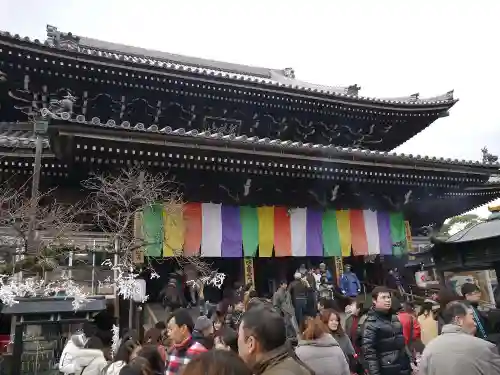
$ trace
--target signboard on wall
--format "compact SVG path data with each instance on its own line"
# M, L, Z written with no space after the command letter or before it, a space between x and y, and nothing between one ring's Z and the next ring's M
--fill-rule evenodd
M337 285L340 285L340 279L343 274L343 258L341 257L334 257L336 274L337 280Z
M411 227L409 221L404 221L405 227L406 246L406 250L410 252L413 248L413 244L411 232Z
M254 274L254 269L253 258L251 257L248 257L244 258L244 270L245 284L248 284L255 285Z

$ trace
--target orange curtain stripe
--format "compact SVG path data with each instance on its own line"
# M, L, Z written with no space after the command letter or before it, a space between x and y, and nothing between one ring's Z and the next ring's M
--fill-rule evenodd
M188 203L184 205L184 220L185 224L184 247L184 255L199 255L200 251L202 236L202 207L201 203Z
M350 210L350 227L351 231L352 251L354 256L367 255L369 254L368 249L368 244L365 227L364 216L362 210Z
M290 218L287 207L274 207L274 243L275 257L283 257L292 255L291 246L291 235Z

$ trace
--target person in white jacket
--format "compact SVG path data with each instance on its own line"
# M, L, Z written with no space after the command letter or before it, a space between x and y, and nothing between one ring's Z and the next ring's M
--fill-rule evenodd
M85 335L83 332L72 335L68 340L64 348L60 358L59 365L59 371L67 375L71 375L75 374L76 356L80 350L84 348L87 340Z
M103 352L104 346L101 340L96 337L91 337L87 342L85 348L78 351L75 356L75 375L102 375L103 371L106 367L108 363Z

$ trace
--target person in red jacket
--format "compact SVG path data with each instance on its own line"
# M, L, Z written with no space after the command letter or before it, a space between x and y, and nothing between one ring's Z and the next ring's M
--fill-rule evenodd
M403 329L403 333L405 340L406 345L410 345L416 341L421 341L421 329L420 325L416 316L415 309L413 303L406 302L402 304L402 311L398 312L398 316L399 320L402 325Z

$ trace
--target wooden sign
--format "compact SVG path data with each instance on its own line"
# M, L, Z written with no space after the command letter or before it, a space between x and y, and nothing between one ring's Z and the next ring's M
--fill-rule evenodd
M413 247L411 231L411 229L409 221L404 221L405 227L406 246L407 251L412 251Z
M244 267L245 285L251 283L251 285L255 285L254 274L254 269L253 258L251 257L247 257L245 258L244 259Z
M343 261L342 257L341 257L335 256L337 257L334 257L335 264L335 268L337 281L337 285L340 285L340 279L343 274Z

